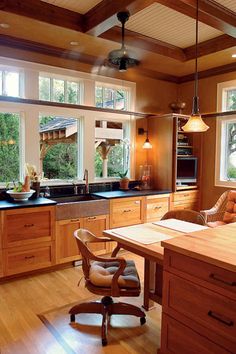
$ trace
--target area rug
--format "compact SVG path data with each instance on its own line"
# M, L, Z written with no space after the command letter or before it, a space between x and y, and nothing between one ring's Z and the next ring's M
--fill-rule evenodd
M76 317L76 322L71 324L68 312L71 307L76 303L72 303L65 306L56 308L38 315L38 317L68 354L113 354L117 353L122 354L136 354L141 353L156 354L157 349L160 345L161 308L159 305L147 312L147 321L145 325L141 326L138 318L133 316L121 315L116 315L112 316L110 325L108 331L108 344L105 348L101 346L101 315L93 314L81 314ZM140 306L143 301L139 298L137 299L123 298L119 300L127 302Z

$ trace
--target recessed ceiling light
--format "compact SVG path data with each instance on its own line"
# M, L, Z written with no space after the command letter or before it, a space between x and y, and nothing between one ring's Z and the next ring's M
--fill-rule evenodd
M6 23L0 23L0 27L6 29L10 27L10 25Z
M80 43L76 41L72 41L71 40L70 45L74 46L78 46L79 44Z
M232 58L236 58L236 54L232 54Z

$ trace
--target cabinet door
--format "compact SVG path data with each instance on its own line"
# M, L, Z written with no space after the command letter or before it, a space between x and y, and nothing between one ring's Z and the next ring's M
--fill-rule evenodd
M94 216L83 218L83 228L88 230L90 231L98 237L102 237L103 236L103 232L104 230L109 228L109 216L107 215L101 215L97 216ZM90 244L89 246L92 252L96 254L104 254L110 251L110 247L109 243L107 243L101 242L103 243L98 243Z
M146 208L145 213L144 222L150 222L160 220L165 213L169 210L169 195L164 195L166 196L152 196L146 197Z
M63 263L72 261L77 260L81 258L74 234L74 232L78 229L82 227L81 224L81 220L79 217L78 219L64 220L57 221L56 226L56 262L59 263Z
M3 248L19 246L42 242L52 241L54 239L55 219L55 207L50 207L44 206L46 207L18 209L7 210L3 212Z
M143 205L144 201L144 197L138 197L136 198L123 198L115 199L110 201L110 213L111 223L110 227L113 228L132 225L137 224L139 224L143 222L143 211L144 207Z

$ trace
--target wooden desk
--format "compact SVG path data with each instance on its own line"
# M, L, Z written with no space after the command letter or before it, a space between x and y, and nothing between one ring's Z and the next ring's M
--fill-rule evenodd
M161 246L161 242L158 242L150 244L143 244L128 238L123 237L116 233L117 228L110 230L104 230L104 235L110 238L118 243L118 248L111 254L115 256L119 248L123 248L131 252L141 256L145 258L144 267L144 302L143 307L147 310L153 305L153 301L158 302L160 305L162 302L162 294L163 260L163 247ZM147 223L145 224L136 225L133 227L137 228L140 235L147 233L150 226L158 232L162 233L169 236L172 238L183 235L185 233L173 230L163 227L155 225L151 223ZM123 227L122 230L129 230L130 227Z

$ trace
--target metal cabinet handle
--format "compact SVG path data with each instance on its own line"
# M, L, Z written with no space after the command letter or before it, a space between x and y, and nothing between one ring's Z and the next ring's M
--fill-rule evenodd
M95 220L96 218L96 216L92 216L94 217L88 217L87 220Z
M155 206L155 208L153 209L157 210L163 208L160 206Z
M35 258L35 256L33 255L29 256L25 256L25 260L27 260Z
M33 224L25 224L24 227L33 227L35 225Z
M188 194L184 194L184 197L188 197L190 195Z
M208 313L208 316L228 326L233 326L234 324L234 322L232 320L228 319L221 315L210 310Z
M212 273L209 275L209 279L210 278L214 280L222 283L226 285L232 286L236 286L236 281L228 281L224 279L220 278L222 277L216 274Z
M79 222L81 220L79 219L71 219L70 222Z
M125 209L124 208L123 213L130 212L133 210L131 209Z

